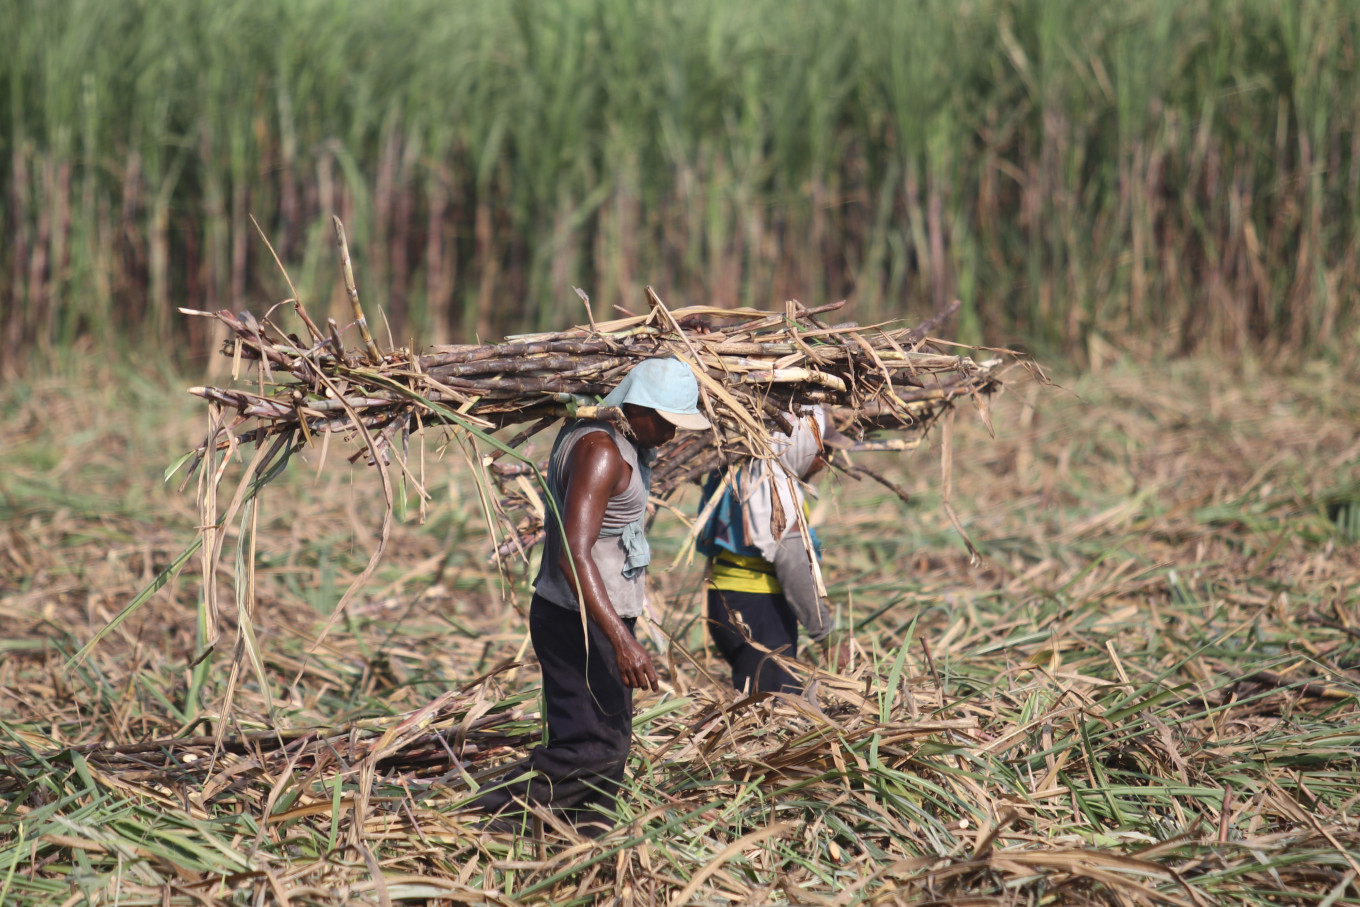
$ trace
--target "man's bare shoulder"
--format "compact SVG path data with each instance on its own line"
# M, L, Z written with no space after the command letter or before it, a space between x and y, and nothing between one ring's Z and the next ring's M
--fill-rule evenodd
M592 457L604 455L618 459L622 461L618 448L608 430L601 428L601 429L589 431L577 440L572 451L573 458L580 454L585 453Z
M570 453L566 466L568 473L574 476L589 474L614 486L625 481L630 472L626 462L608 431L600 430L587 433L577 441Z

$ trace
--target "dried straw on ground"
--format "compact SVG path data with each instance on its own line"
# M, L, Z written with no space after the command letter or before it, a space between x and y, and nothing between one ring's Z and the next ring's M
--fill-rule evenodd
M11 733L0 794L15 800L35 855L101 866L103 887L95 902L228 904L239 887L268 904L414 903L521 904L860 903L1146 905L1280 902L1280 895L1345 891L1354 880L1355 827L1332 813L1309 819L1308 803L1354 801L1356 725L1328 726L1326 709L1355 702L1353 690L1256 676L1233 679L1232 660L1212 659L1225 677L1190 695L1171 682L1131 683L1094 676L1124 666L1106 647L1093 646L1070 662L1016 666L989 680L967 667L948 693L928 647L905 637L895 651L870 653L842 677L816 672L809 697L736 697L702 673L694 653L679 652L690 665L666 673L686 686L685 694L646 698L635 723L636 755L616 828L600 841L583 840L546 813L533 834L519 839L486 834L464 808L473 788L537 739L533 689L509 695L499 682L510 662L408 712L316 729L59 746L40 733ZM20 875L15 887L30 899L65 892L63 879ZM1220 713L1244 727L1205 747ZM1289 760L1308 780L1273 773L1271 758ZM1272 730L1283 709L1301 726Z
M1360 904L1360 798L1360 546L1327 502L1358 508L1355 375L1323 371L1246 380L1207 360L1073 377L1070 394L1010 394L997 405L995 443L976 419L959 420L954 483L968 515L985 515L982 565L972 567L942 513L924 506L909 515L871 484L833 484L819 506L839 509L825 536L835 602L848 603L863 654L837 678L817 672L819 715L798 701L745 701L732 691L692 622L696 570L656 571L661 626L673 640L661 671L674 690L640 695L622 825L601 841L568 840L546 825L542 841L481 835L459 806L470 789L436 732L474 779L538 732L536 670L506 665L524 656L523 624L480 555L485 532L467 494L426 521L397 523L389 566L322 649L307 655L317 621L335 602L324 577L342 586L364 568L363 524L382 506L377 483L295 469L280 477L257 580L265 687L246 683L216 761L212 746L227 658L216 659L200 698L185 684L202 578L194 562L83 662L67 666L71 653L174 558L199 517L161 485L164 453L188 443L183 422L195 412L116 374L75 386L0 389L0 470L0 622L6 629L0 687L0 904L342 907L351 904L739 904L1208 905ZM227 527L239 577L250 570L249 520ZM934 480L890 463L884 472L924 500ZM655 541L672 547L679 524L661 519ZM69 445L72 424L86 432L86 445ZM458 471L449 493L474 481Z

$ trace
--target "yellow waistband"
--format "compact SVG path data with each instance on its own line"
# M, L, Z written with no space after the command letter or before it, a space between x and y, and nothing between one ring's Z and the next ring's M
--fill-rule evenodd
M774 571L774 566L759 556L745 556L724 552L712 558L709 587L720 591L766 593L779 593L783 590Z

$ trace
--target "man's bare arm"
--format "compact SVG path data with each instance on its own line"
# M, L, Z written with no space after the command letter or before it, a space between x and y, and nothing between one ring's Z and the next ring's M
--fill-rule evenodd
M586 616L603 631L614 647L621 678L628 687L655 689L658 683L657 674L649 656L629 631L610 602L600 572L590 551L599 537L609 498L625 490L632 474L612 440L603 432L593 432L583 437L572 451L568 462L564 523L564 542L559 563Z

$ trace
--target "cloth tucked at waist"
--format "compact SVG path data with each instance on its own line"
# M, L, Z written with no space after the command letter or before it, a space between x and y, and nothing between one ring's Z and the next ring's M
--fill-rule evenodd
M616 528L601 528L599 538L619 537L625 553L622 575L629 580L636 579L651 562L651 550L645 535L645 493L650 489L652 466L655 456L655 451L651 449L638 450L636 465L644 492L644 506L642 514L634 521Z

